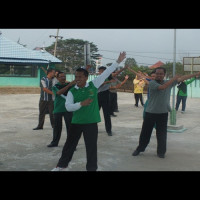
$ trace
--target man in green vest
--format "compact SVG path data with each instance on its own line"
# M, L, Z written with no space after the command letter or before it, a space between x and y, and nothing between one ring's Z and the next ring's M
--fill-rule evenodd
M69 90L75 83L74 81L66 83L66 76L64 72L58 72L57 76L58 82L54 87L53 85L52 91L55 97L54 104L54 112L53 110L54 117L54 121L53 138L52 142L47 146L50 147L57 147L61 136L62 128L62 118L64 117L65 122L66 126L67 136L68 134L70 125L72 117L73 112L68 112L65 107L65 97L67 94Z
M185 111L186 106L187 94L187 85L193 82L196 78L197 77L194 77L190 79L185 81L179 82L177 86L178 90L176 102L176 106L175 108L177 112L179 108L179 106L182 100L182 108L181 113L184 113Z
M114 71L115 71L118 66L126 57L126 53L122 52L119 56L116 62L115 62L108 68L99 76L93 80L87 83L88 77L88 71L82 68L78 68L75 73L75 77L76 85L68 92L65 105L67 110L70 112L73 112L72 122L71 123L68 136L65 144L63 148L61 157L58 162L57 167L51 171L63 171L68 165L72 158L74 152L81 136L83 132L86 149L87 158L86 171L96 171L98 167L97 164L97 147L98 127L97 123L101 121L98 102L98 98L97 93L98 93L98 89L109 75Z

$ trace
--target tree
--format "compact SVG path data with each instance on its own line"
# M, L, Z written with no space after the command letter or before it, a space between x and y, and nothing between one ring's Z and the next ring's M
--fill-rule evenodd
M173 62L167 62L166 64L161 67L164 67L166 69L167 73L166 72L166 77L171 79L173 76ZM190 74L190 72L188 72L184 71L184 68L182 63L178 62L177 62L175 66L175 74L183 75Z
M85 41L81 39L67 39L65 40L58 40L57 45L56 53L58 58L61 60L62 60L62 64L60 64L59 63L58 68L63 70L64 68L66 71L70 71L72 73L79 67L84 66L84 44L88 43L90 44L91 58L91 69L94 69L95 71L95 67L96 63L95 60L102 56L96 52L98 52L98 49L96 45L91 42ZM47 51L52 54L53 54L55 43L52 44L52 45L46 48L46 52Z
M125 62L125 65L129 65L127 66L132 67L137 66L137 63L135 59L133 58L127 58Z

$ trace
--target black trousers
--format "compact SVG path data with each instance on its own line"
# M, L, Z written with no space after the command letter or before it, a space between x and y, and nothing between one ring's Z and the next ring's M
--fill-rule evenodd
M115 111L118 110L117 99L117 93L115 92L109 92L110 94L109 93L110 97L109 95L109 100L110 114L114 114Z
M39 122L37 127L39 128L43 128L44 123L45 119L46 109L48 109L50 118L50 122L53 129L54 125L54 118L53 113L54 105L54 101L46 101L40 100L39 105Z
M145 115L139 140L139 145L137 148L138 151L143 152L149 143L153 128L156 122L156 128L157 146L157 154L165 154L166 152L167 131L168 113L156 114L146 112Z
M58 162L57 167L66 168L71 160L79 140L83 132L83 134L84 140L86 148L86 153L87 159L86 170L89 171L96 171L98 167L97 164L97 144L98 132L98 128L97 123L93 123L91 124L71 124L70 127L68 136L65 144L63 148L61 157Z
M69 128L71 123L73 112L61 112L59 113L55 113L54 116L54 124L53 135L53 139L51 143L51 144L56 145L58 145L61 135L62 129L62 120L64 116L64 119L66 127L67 136L68 136L69 130Z
M135 100L135 104L138 108L139 99L142 106L144 105L142 93L134 93Z
M109 90L105 90L107 91L99 92L98 94L98 98L99 110L100 110L102 106L104 118L105 123L105 127L106 131L109 131L110 132L112 128L111 121L110 113L109 100Z

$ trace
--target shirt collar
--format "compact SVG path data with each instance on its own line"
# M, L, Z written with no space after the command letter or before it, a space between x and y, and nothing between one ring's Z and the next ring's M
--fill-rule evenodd
M89 85L87 81L85 87L88 87ZM79 88L76 84L75 87L76 89L80 89Z

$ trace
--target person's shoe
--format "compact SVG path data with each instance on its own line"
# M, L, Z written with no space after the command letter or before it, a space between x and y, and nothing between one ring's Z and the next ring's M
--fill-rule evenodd
M141 151L135 150L132 154L132 156L138 156L140 152Z
M51 170L52 171L65 171L66 168L63 168L57 167Z
M119 110L114 110L114 112L119 112Z
M156 155L160 158L165 158L165 155L163 154L158 154Z
M32 129L35 130L40 130L44 128L35 127L37 128Z
M186 113L184 112L186 111L181 111L182 114Z
M54 144L51 144L47 145L47 147L55 147L59 146Z
M135 107L138 107L138 105L135 105Z
M109 115L113 117L117 117L117 115L113 114Z
M112 131L107 131L108 136L112 136Z

